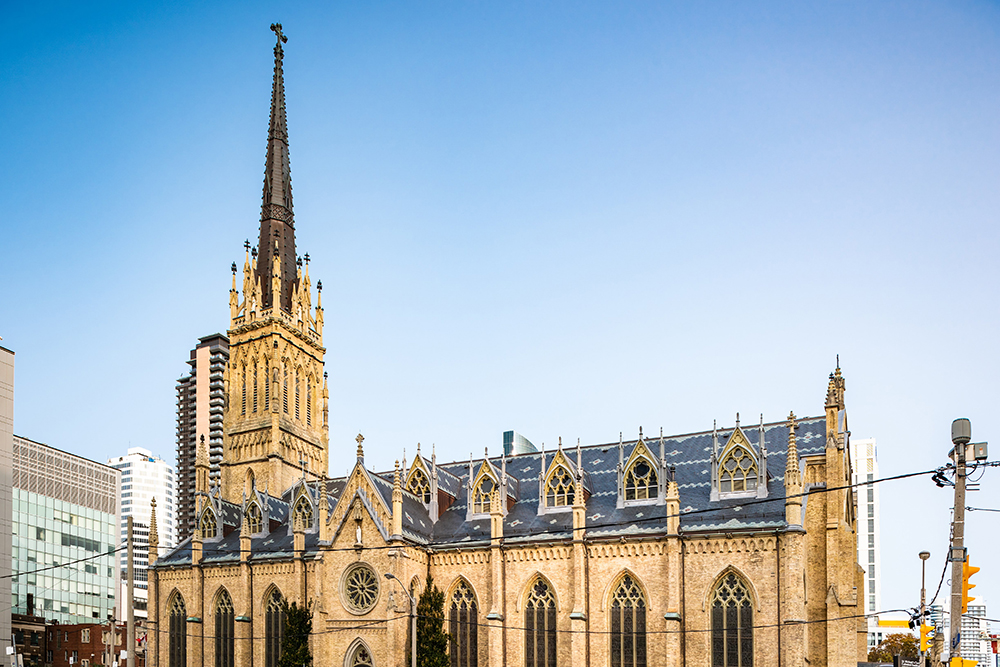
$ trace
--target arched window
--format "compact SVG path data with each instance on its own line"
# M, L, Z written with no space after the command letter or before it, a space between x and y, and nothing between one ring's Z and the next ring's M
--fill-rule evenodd
M646 458L637 458L625 473L625 500L640 500L656 498L658 494L658 480L656 470Z
M264 386L264 409L269 411L270 407L269 404L271 379L270 375L269 360L265 359Z
M247 526L250 534L256 534L261 532L262 528L262 513L260 508L255 502L251 502L248 506L247 511Z
M646 603L643 593L631 575L625 575L615 591L611 606L611 667L647 667L646 639Z
M753 612L748 587L744 581L734 573L729 572L718 584L712 593L711 602L712 642L712 667L753 667Z
M473 499L473 513L490 513L490 496L497 487L493 479L488 476L483 476L480 482L474 490Z
M551 507L572 505L574 503L575 483L571 474L565 467L559 466L551 475L546 485L546 506Z
M215 515L211 507L206 507L201 516L199 524L199 530L203 539L216 537L217 533L217 523Z
M217 598L215 610L215 667L234 667L234 622L235 618L232 600L227 591L223 589Z
M478 667L478 628L477 605L473 592L464 580L459 582L451 599L449 628L450 642L450 667Z
M253 391L252 389L252 412L255 413L258 411L258 371L257 364L255 361L252 368Z
M186 610L184 600L180 594L176 592L169 606L169 634L168 638L169 648L169 667L187 667L186 650Z
M288 372L287 367L285 367L283 377L283 394L282 396L283 412L288 415Z
M407 484L407 490L419 498L425 504L429 504L431 500L431 488L427 476L422 469L417 468L413 471Z
M312 420L312 397L311 378L307 376L306 383L306 422L307 426L311 426Z
M301 495L295 503L293 511L295 520L301 521L303 526L307 529L311 528L313 524L313 512L311 504L305 495Z
M265 604L265 667L277 667L280 656L281 644L285 621L285 616L283 600L279 591L273 590Z
M301 380L300 373L297 369L294 379L294 413L296 421L300 419L300 390Z
M245 363L242 367L242 387L241 410L241 414L245 416L246 415L247 401L247 394L246 371L246 366Z
M350 667L373 667L374 663L370 651L360 640L352 650L347 663Z
M721 461L719 469L720 491L724 493L733 492L754 491L757 487L758 472L753 457L742 447L736 446L732 448Z
M556 667L556 609L554 595L546 582L539 577L532 585L525 607L525 667Z

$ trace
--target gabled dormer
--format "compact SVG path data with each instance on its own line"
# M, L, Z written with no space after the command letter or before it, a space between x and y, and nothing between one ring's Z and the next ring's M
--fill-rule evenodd
M479 464L474 464L470 456L469 468L470 472L467 488L467 509L466 520L482 519L489 518L491 506L491 495L505 484L504 475L502 471L496 469L486 456ZM506 502L502 509L506 516Z
M638 437L626 461L624 444L620 439L619 448L618 485L618 509L627 506L665 504L667 486L670 479L670 473L666 466L661 432L659 456L654 453L650 445L644 438L641 427Z
M306 533L318 531L318 519L320 514L317 508L317 500L312 490L303 478L293 486L290 492L288 531L291 535L296 525L302 525Z
M550 462L546 463L544 448L541 454L541 469L539 479L539 495L538 514L571 511L579 493L583 495L583 503L589 496L589 491L581 466L581 453L578 445L576 463L563 449L560 437L559 445Z
M258 490L254 478L249 478L249 487L246 491L243 500L242 515L245 519L244 525L248 531L248 536L255 536L266 534L270 529L270 504L265 495Z
M736 426L720 450L718 430L713 427L712 484L710 497L711 501L745 498L767 498L767 452L764 438L763 419L759 427L758 448L754 447L741 427L737 416Z
M223 520L223 512L217 487L212 487L208 493L196 493L196 503L199 507L198 511L197 530L202 540L206 542L213 542L220 541L225 535Z

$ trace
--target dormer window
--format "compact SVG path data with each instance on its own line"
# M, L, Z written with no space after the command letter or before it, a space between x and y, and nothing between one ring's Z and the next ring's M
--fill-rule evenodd
M721 462L719 472L720 489L721 493L756 491L758 475L757 466L752 456L742 447L737 446L732 449Z
M256 534L261 532L262 528L262 513L260 507L254 502L249 504L247 511L247 525L249 534Z
M215 514L211 508L212 507L207 507L202 514L199 524L199 530L202 538L205 539L215 538L217 535L217 522Z
M550 475L545 487L545 500L548 507L570 506L573 505L575 496L575 482L569 470L559 465Z
M308 530L313 526L313 510L308 498L304 494L299 496L294 506L293 511L294 520L300 522L304 529Z
M646 458L638 458L627 471L625 477L625 501L653 499L658 498L658 480L656 470Z
M472 510L473 514L489 514L491 506L491 495L496 488L496 484L492 478L484 475L474 490L472 502Z
M431 502L431 490L430 483L426 475L422 469L416 468L411 475L407 483L407 490L418 498L426 505Z

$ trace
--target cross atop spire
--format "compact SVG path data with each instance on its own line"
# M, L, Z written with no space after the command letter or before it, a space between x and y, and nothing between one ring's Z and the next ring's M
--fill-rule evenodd
M257 272L261 280L263 307L268 308L277 306L290 313L292 306L292 295L296 277L296 258L292 196L283 74L283 43L288 42L280 23L270 25L277 39L274 49L274 67L269 128L262 201L259 250L260 256L257 266ZM273 300L271 282L272 260L276 252L281 258L280 294Z

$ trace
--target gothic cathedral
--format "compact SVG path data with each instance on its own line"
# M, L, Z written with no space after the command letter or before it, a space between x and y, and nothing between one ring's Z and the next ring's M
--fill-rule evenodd
M329 478L327 377L324 371L322 284L317 281L314 307L308 257L296 254L282 64L285 38L278 23L259 240L254 248L247 243L240 287L234 263L224 405L224 444L219 485L210 482L207 444L200 442L196 465L196 531L168 553L158 554L155 518L150 539L150 661L157 667L278 667L286 602L313 610L312 654L316 665L404 667L410 640L410 602L432 578L445 594L445 623L452 667L587 667L711 666L852 667L867 653L861 569L857 563L856 495L852 488L844 380L839 367L829 376L823 409L814 417L722 426L684 435L642 434L609 443L558 447L553 451L501 455L444 464L420 452L391 471L375 472L365 466L363 436L340 448L356 449L356 464L347 478Z

